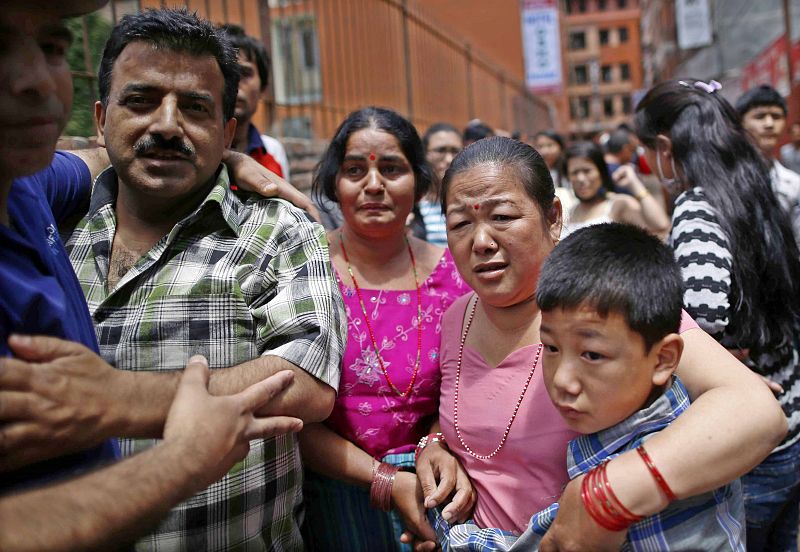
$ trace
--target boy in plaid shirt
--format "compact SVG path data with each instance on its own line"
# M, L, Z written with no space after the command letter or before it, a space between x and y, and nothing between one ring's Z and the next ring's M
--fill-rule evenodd
M743 497L738 480L709 493L677 500L642 445L653 434L665 428L689 406L688 393L674 373L684 347L679 332L683 291L681 274L670 249L656 238L635 227L618 224L604 224L581 229L560 242L543 266L536 299L542 313L541 338L544 346L543 367L545 384L551 399L570 428L585 435L570 441L566 455L570 479L585 475L582 498L591 519L610 530L628 530L623 550L745 550ZM508 551L535 550L558 512L557 503L533 515L526 531L518 536L498 528L480 528L473 523L449 526L435 509L429 513L444 551ZM673 502L660 513L642 518L626 508L613 492L613 484L605 474L604 462L630 449L638 449L660 489Z

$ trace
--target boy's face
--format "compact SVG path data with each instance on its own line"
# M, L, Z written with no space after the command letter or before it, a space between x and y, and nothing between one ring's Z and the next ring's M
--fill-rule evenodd
M742 123L745 129L750 132L755 139L758 147L764 155L771 156L785 128L786 121L786 117L781 107L776 105L768 105L755 107L747 111L742 118Z
M570 428L575 431L586 434L606 429L622 421L645 405L655 386L661 387L667 383L678 362L682 348L681 338L676 334L670 334L645 353L644 338L630 329L624 317L620 313L611 312L604 319L592 308L582 306L571 310L557 309L542 313L541 338L543 345L543 371L545 384L552 401Z

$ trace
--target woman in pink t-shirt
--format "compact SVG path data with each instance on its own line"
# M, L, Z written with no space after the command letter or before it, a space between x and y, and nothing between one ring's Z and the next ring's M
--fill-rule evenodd
M406 220L415 202L426 193L433 176L414 126L393 111L367 107L350 115L341 125L319 165L315 177L315 191L339 203L344 219L342 227L328 235L333 266L346 308L348 332L337 399L331 416L322 424L307 425L300 437L302 455L308 470L304 488L306 513L303 531L306 547L312 550L401 550L409 548L398 541L404 525L421 538L433 539L433 533L424 516L421 487L413 471L415 446L436 421L441 377L439 369L441 318L452 302L469 290L462 280L448 251L407 235ZM395 473L395 465L405 470Z
M478 524L521 532L530 516L560 496L560 513L543 541L541 550L614 548L622 544L626 532L610 533L593 522L582 506L580 496L581 476L566 484L566 443L572 436L550 402L542 384L540 362L539 311L534 299L539 269L556 242L561 231L561 211L546 164L533 148L512 139L497 137L477 141L458 155L444 177L442 192L446 208L448 243L459 272L475 293L456 302L444 317L440 421L447 443L430 444L421 451L416 465L429 508L445 501L453 489L454 456L464 465L479 495L474 515ZM715 489L746 472L769 453L787 429L783 414L766 385L701 330L693 329L683 332L685 347L678 371L694 403L677 421L647 442L651 459L678 499ZM607 475L619 500L635 513L646 517L662 510L669 503L638 454L630 451L608 462Z

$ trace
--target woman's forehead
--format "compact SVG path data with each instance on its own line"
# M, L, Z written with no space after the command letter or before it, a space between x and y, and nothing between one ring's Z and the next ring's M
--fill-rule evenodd
M507 202L534 201L528 196L518 170L511 168L499 166L490 162L472 167L459 173L452 178L447 196L449 206L458 203L480 201Z

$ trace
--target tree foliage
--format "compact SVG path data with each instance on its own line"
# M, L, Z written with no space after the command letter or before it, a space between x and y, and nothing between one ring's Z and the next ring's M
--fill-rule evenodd
M87 137L95 135L93 116L94 104L98 96L97 80L96 76L104 45L110 34L113 25L100 13L96 12L82 18L69 19L66 23L75 38L67 54L67 59L73 74L73 83L74 97L71 117L65 130L66 135ZM86 19L92 78L84 76L87 71L84 55L84 35L82 19Z

